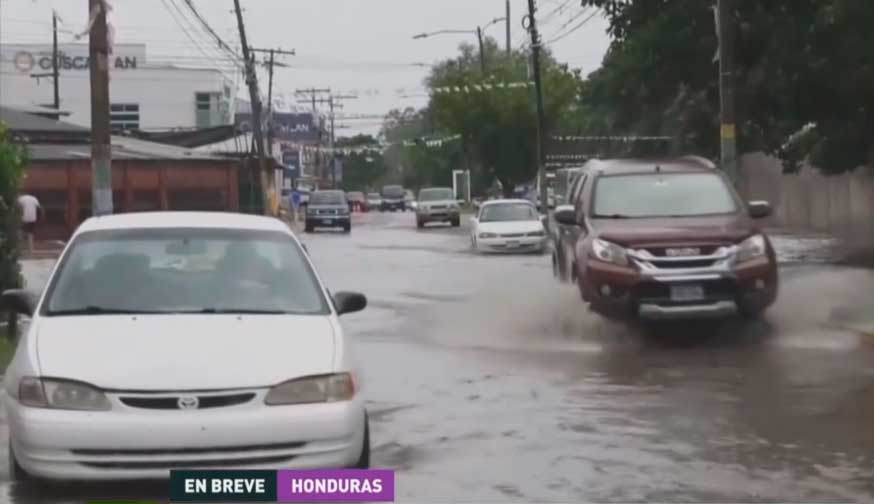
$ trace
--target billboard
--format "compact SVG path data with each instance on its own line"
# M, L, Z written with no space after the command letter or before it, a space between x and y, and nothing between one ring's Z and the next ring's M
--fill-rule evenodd
M284 167L285 178L288 180L296 178L300 175L300 152L297 150L283 150L281 163Z
M319 131L313 120L313 115L310 113L299 113L273 112L273 130L274 138L281 142L315 142L319 140ZM251 113L245 112L241 112L236 114L235 124L240 131L245 132L250 132L252 128L251 122L252 118Z

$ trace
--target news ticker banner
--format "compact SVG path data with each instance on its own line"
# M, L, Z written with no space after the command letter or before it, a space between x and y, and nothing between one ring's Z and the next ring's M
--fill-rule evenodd
M170 478L169 501L175 503L190 503L323 502L394 502L394 471L389 469L325 469L321 470L187 470L171 471ZM144 500L135 504L154 504Z

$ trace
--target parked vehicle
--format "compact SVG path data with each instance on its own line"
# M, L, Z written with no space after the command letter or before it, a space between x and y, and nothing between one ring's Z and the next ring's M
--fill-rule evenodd
M363 192L352 191L347 193L346 197L349 204L350 211L357 212L365 212L369 211L366 197Z
M482 204L476 216L471 218L471 242L474 250L480 252L544 252L546 247L547 235L543 221L535 206L528 200L505 200L488 201Z
M709 161L695 157L664 160L613 160L588 162L572 207L564 206L555 212L555 219L561 225L577 228L577 232L562 235L563 246L572 263L568 268L585 301L595 311L609 317L635 317L645 320L701 318L722 318L740 314L756 317L775 301L778 290L777 262L772 245L755 221L771 214L770 204L760 201L743 203L727 179Z
M366 200L369 209L380 209L382 201L380 194L375 192L367 193Z
M449 222L454 227L460 227L460 206L451 188L427 188L420 191L417 203L416 214L416 220L418 228L424 228L427 223L434 222Z
M2 401L9 430L8 458L12 480L47 479L64 480L167 479L172 468L231 466L241 469L260 469L273 465L312 468L368 467L370 450L368 419L355 375L352 352L337 317L366 307L366 298L359 293L328 293L299 242L286 225L274 218L228 213L162 212L121 214L88 219L77 230L61 256L39 301L23 290L4 292L3 303L32 318L5 373Z
M396 185L388 185L383 188L381 195L381 201L380 210L384 212L387 211L406 211L405 196L405 192L402 186Z
M305 232L309 233L313 232L316 228L341 228L347 233L351 231L351 219L349 205L344 192L339 190L323 190L314 192L311 196L306 212L305 225Z
M578 197L584 181L586 172L585 168L579 167L568 173L569 183L561 199L563 203L557 206L549 227L550 236L553 243L553 270L556 277L563 282L571 281L571 270L573 266L573 260L575 245L579 237L581 229L578 225L564 225L557 222L553 217L561 210L575 209L573 203Z

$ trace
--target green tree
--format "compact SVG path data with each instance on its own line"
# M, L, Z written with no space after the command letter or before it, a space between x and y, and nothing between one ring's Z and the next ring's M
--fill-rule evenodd
M827 171L838 172L874 162L874 93L870 85L874 72L874 53L870 50L874 37L870 27L874 19L874 11L869 0L737 0L733 21L737 28L736 111L741 151L762 150L782 156L790 167L806 157ZM582 106L588 116L584 122L588 130L621 133L669 134L675 136L678 150L691 150L714 157L718 154L719 99L717 51L718 45L712 3L689 0L655 2L648 0L584 0L587 4L602 8L608 17L613 41L601 68L590 76Z
M14 142L3 123L0 123L0 291L21 286L18 240L20 225L20 218L17 206L17 195L26 159L26 151Z
M343 179L343 188L348 191L366 191L378 185L385 176L388 170L383 156L380 152L380 145L377 139L370 135L357 135L353 137L340 137L336 143L338 148L348 148L352 151L348 154L339 154L342 160L344 168Z
M480 66L478 52L472 44L461 44L458 56L438 63L432 69L426 85L432 90L429 108L433 112L434 123L442 130L461 135L462 156L473 168L474 190L482 191L496 179L501 182L506 191L511 191L516 184L531 180L537 173L536 146L536 112L531 88L485 88L481 86L503 83L516 83L528 81L528 54L514 50L508 57L493 39L487 39L484 44L488 66L484 75ZM582 80L578 73L559 65L547 50L542 60L542 67L547 136L574 120L579 102ZM445 93L446 88L454 90Z

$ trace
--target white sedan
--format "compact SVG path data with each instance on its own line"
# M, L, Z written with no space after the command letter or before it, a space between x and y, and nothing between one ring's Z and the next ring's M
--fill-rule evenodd
M42 297L36 301L21 291L7 291L1 296L6 306L33 318L4 377L4 403L10 431L9 460L14 480L37 478L75 480L140 479L167 478L171 469L233 467L246 469L368 467L370 450L368 422L352 358L337 316L364 309L367 300L359 293L328 293L301 244L281 221L264 217L222 213L165 212L127 214L89 219L80 226L61 256Z
M482 204L476 217L471 218L471 240L474 250L481 252L543 252L546 246L547 238L546 230L542 219L535 206L527 200L491 200Z

